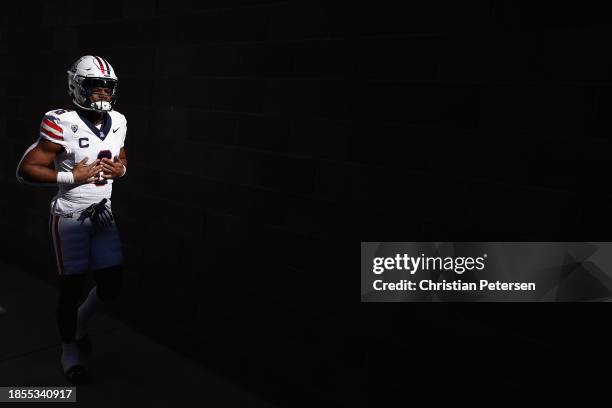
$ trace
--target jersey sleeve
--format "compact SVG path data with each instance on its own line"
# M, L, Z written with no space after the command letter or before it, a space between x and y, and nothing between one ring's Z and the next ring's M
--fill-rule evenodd
M40 138L45 139L52 142L63 146L67 150L69 150L68 146L64 138L63 126L62 128L61 123L58 117L49 112L43 118L40 125Z

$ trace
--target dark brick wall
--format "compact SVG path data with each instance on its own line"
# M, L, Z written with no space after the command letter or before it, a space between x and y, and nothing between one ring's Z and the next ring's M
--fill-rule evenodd
M118 108L129 120L127 147L130 163L127 180L117 183L113 200L127 255L126 295L118 315L154 337L268 398L292 406L320 400L351 405L367 404L365 396L375 371L388 368L362 346L364 331L379 327L373 343L384 347L386 336L395 333L395 344L405 332L398 328L404 320L441 345L429 320L442 318L450 327L474 318L502 332L506 327L469 310L421 309L380 313L375 309L356 313L348 265L356 267L359 240L607 240L612 222L606 170L610 151L610 53L606 52L612 29L598 9L523 7L509 1L447 4L443 2L347 3L240 0L226 1L130 1L112 9L63 1L4 6L0 36L0 136L2 141L0 183L4 193L0 202L1 256L52 282L54 273L46 235L47 205L53 190L39 190L15 184L14 167L25 148L33 141L42 112L67 105L65 69L82 54L92 53L106 57L118 70L121 96Z

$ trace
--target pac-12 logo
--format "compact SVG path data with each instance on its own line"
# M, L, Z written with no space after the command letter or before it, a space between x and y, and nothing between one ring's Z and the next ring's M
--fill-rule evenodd
M72 129L73 133L76 133L78 129L78 125L74 124L71 125L71 131Z

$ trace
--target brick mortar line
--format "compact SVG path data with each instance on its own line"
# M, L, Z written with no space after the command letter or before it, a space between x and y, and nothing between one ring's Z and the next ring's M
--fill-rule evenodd
M159 12L159 4L155 5L156 10L154 15L150 15L141 17L129 18L120 18L97 21L77 22L71 25L66 25L61 23L53 24L44 24L53 20L43 18L41 23L34 23L31 25L24 25L20 26L24 31L33 26L44 28L68 27L91 26L97 26L102 23L105 24L111 24L121 22L131 22L144 21L159 20L164 17L171 17L180 18L203 14L213 13L221 11L243 10L247 9L268 8L276 6L283 7L289 5L301 4L295 1L285 1L281 2L275 2L258 4L242 5L231 7L222 7L206 9L192 9L185 11L171 12Z
M256 45L260 44L265 45L296 44L312 42L321 42L328 41L333 42L346 41L381 40L411 39L416 38L423 38L446 39L453 33L436 32L430 33L418 33L391 34L358 35L347 37L334 37L330 36L322 37L311 37L287 39L283 40L278 39L256 40L246 40L210 41L196 42L178 41L170 43L161 43L153 45L144 45L144 48L166 48L170 49L183 48L217 47L228 45ZM127 45L113 48L103 47L99 49L102 51L109 49L135 49L142 50L143 45ZM57 53L52 50L42 49L38 52L43 55L56 55L69 54L69 51ZM5 53L10 56L15 54ZM67 26L70 27L78 27L76 26Z

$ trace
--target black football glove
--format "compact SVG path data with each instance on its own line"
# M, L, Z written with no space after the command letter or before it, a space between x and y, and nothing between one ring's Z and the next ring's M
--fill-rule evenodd
M112 214L106 205L107 199L102 199L99 203L93 204L82 211L78 219L82 225L86 218L89 218L94 226L99 228L106 227L110 226L114 220Z

